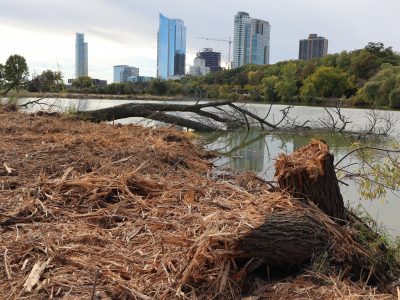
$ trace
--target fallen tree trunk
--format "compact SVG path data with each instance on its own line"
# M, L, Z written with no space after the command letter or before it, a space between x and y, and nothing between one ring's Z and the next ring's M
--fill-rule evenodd
M314 256L326 250L329 246L329 234L321 224L311 217L309 211L283 211L274 213L267 217L263 225L253 231L239 242L239 248L245 252L245 256L252 257L259 257L264 259L264 263L272 267L299 265Z
M152 103L130 103L102 109L89 111L83 111L76 114L78 118L94 122L109 121L133 117L140 117L164 122L194 129L200 131L215 131L223 126L230 129L246 126L250 128L253 123L257 123L263 128L276 129L282 122L287 117L288 109L282 111L282 119L276 124L265 121L269 115L270 109L266 117L262 118L244 108L238 106L229 101L215 101L213 102L190 104ZM184 117L167 114L169 112L187 112L195 114L200 118L196 121ZM211 112L210 108L214 108L216 110ZM208 108L209 110L203 110Z
M190 128L199 131L213 131L218 130L219 127L206 122L200 122L174 115L168 114L166 112L187 112L194 113L200 116L211 119L217 122L225 124L229 127L233 127L239 125L239 120L232 118L223 117L217 114L207 111L202 110L203 108L220 107L229 104L231 101L221 101L219 102L211 102L203 104L185 105L186 104L152 103L130 103L102 109L90 111L82 111L77 114L78 118L95 122L108 121L133 117L139 117Z

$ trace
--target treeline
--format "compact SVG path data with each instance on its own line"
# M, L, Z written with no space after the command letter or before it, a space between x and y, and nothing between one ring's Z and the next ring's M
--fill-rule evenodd
M360 105L389 106L393 108L400 108L400 79L399 75L400 55L394 52L391 47L386 47L381 43L369 43L365 48L349 52L345 51L308 62L295 60L281 62L271 65L247 65L240 68L212 73L202 77L185 76L179 80L172 80L166 81L156 80L146 83L133 83L111 84L104 86L89 86L89 92L103 94L147 94L176 96L174 95L193 96L214 99L225 99L242 101L316 103L325 99L345 99L353 105Z
M391 47L386 48L382 43L369 43L365 48L350 52L345 51L308 62L302 61L287 61L265 66L247 65L237 69L223 71L209 74L200 78L185 78L192 86L204 90L210 98L275 102L301 102L308 103L317 102L322 99L341 98L349 99L354 105L372 105L398 107L396 101L400 86L399 68L400 62L400 55L394 52Z
M64 85L62 73L48 70L39 75L35 75L31 80L27 80L28 74L25 59L17 55L11 56L4 65L0 65L0 87L8 91L22 86L31 92L61 92L124 95L140 94L197 97L215 99L225 99L243 101L315 103L325 99L345 99L353 105L363 105L386 106L394 108L400 108L400 55L394 52L391 47L386 47L381 43L369 43L365 48L349 52L345 51L308 62L294 60L281 62L271 65L249 65L230 70L224 70L201 77L186 76L178 80L170 80L166 81L157 79L147 82L112 83L105 85L98 84L89 77L80 77L69 86Z

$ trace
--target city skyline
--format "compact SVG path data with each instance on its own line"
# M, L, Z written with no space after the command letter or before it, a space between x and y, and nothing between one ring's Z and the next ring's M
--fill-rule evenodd
M84 32L90 43L90 75L96 78L103 78L112 81L114 65L121 63L140 67L142 75L155 76L157 51L156 38L158 24L157 17L159 12L183 19L190 32L188 36L187 62L192 62L199 49L209 47L222 54L225 61L227 54L227 47L226 43L197 40L195 36L205 36L224 39L233 38L232 17L239 11L246 11L252 16L269 21L273 26L273 33L271 37L271 63L289 59L298 59L298 41L311 32L317 32L330 40L329 53L335 53L344 50L350 51L364 47L369 41L382 42L387 46L393 46L396 50L400 50L400 40L396 36L397 20L397 13L400 9L400 2L393 0L379 2L370 0L336 1L326 1L306 0L299 3L291 0L275 1L232 1L222 0L217 3L206 0L200 3L193 1L149 1L141 3L119 0L113 2L88 0L83 3L76 0L65 2L42 0L37 1L15 0L0 3L0 38L4 41L0 53L0 61L5 61L9 55L16 53L26 57L31 73L39 73L45 69L62 70L65 79L74 77L75 70L74 45L74 32ZM79 5L80 10L72 9Z

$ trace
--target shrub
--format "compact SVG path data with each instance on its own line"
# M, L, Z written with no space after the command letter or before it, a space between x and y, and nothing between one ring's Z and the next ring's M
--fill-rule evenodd
M396 109L400 109L400 88L395 88L397 89L392 90L389 96L389 106L392 108Z

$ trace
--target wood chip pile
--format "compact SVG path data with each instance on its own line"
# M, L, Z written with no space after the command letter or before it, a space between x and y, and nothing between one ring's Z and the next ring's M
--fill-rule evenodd
M86 123L57 116L31 115L0 111L0 299L218 299L241 299L246 275L235 258L241 255L236 242L262 224L266 216L275 211L291 209L304 209L303 205L284 194L270 191L269 186L251 176L226 179L213 176L208 158L210 154L194 144L186 134L170 129L147 129L136 125L120 126ZM350 233L338 232L338 236L343 239L343 234L351 240Z

